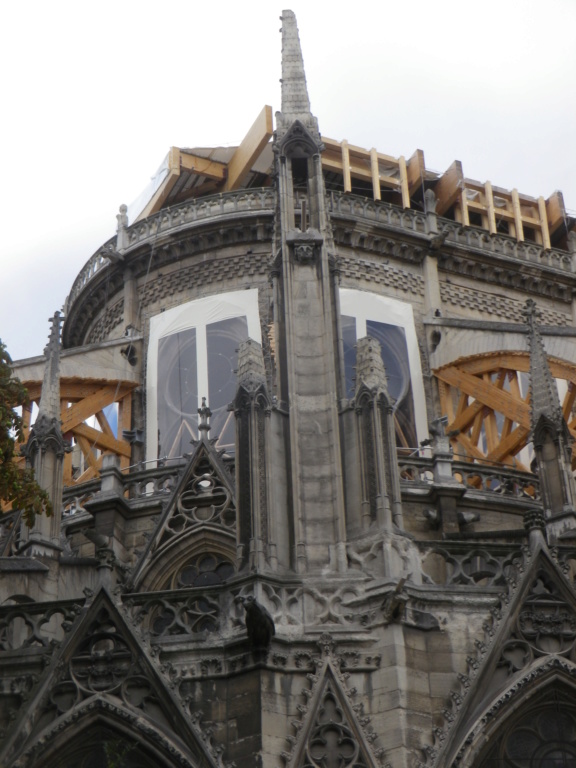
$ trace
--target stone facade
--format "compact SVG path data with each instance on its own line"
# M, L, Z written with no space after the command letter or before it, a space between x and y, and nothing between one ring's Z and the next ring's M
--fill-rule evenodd
M130 225L121 210L118 234L91 258L70 290L60 344L60 317L54 321L47 359L15 365L21 379L35 382L46 368L38 422L28 444L28 458L57 503L55 517L26 530L16 510L2 518L0 533L0 764L9 768L135 768L139 766L236 768L535 768L576 766L576 516L572 445L576 375L573 317L574 252L482 232L436 214L433 179L418 210L328 189L320 160L325 147L310 110L295 17L287 10L282 16L283 56L282 111L277 116L271 186L223 191L169 206ZM91 451L86 467L66 472L65 445L54 404L88 382L106 387L112 380L132 395L131 419L97 453L88 441L94 427L80 424L78 446ZM88 417L106 399L94 388L80 401ZM39 444L43 417L52 419L53 440Z

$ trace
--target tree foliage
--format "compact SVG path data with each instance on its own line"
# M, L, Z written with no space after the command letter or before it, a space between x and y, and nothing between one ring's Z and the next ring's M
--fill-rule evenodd
M14 460L17 455L18 442L22 440L24 427L22 418L16 409L19 406L28 404L28 397L26 389L18 378L14 377L11 366L12 362L4 344L0 340L0 500L2 504L11 503L13 509L22 511L28 525L32 525L37 514L43 513L49 516L52 514L52 506L48 494L35 482L33 470L17 465Z

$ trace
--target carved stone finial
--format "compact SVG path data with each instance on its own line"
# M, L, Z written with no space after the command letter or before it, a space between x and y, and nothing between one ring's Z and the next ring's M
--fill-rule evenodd
M127 205L123 204L119 206L119 212L116 216L118 224L117 225L117 230L119 231L127 227L129 223L127 213L128 209Z
M60 418L60 396L59 387L60 365L61 327L63 317L60 312L56 311L50 320L51 326L48 343L44 350L44 353L47 361L44 373L41 398L39 406L39 412L50 418Z
M324 657L329 657L335 655L335 642L333 637L330 633L326 632L320 636L317 642L318 645Z
M436 213L436 206L437 202L435 194L432 189L427 189L424 194L424 205L426 213Z
M547 356L539 329L538 324L540 314L535 302L528 298L523 311L523 316L529 328L528 338L530 355L531 427L534 431L542 417L559 429L562 427L564 419L556 385L549 368Z
M199 419L198 430L202 435L202 439L205 439L211 427L209 423L209 420L212 415L212 413L206 402L206 397L202 397L202 406L198 409Z
M238 352L238 386L249 392L253 392L266 385L266 375L262 350L261 345L252 339L248 339L240 344Z
M371 390L382 390L387 392L387 378L385 369L381 354L381 350L379 341L369 336L365 336L357 341L356 378L356 393L363 386Z
M538 507L528 509L524 514L524 527L527 532L534 530L539 530L544 531L546 526L545 523L545 518L542 509Z
M121 259L122 251L128 246L128 235L127 230L129 222L127 214L128 209L126 205L122 204L119 209L119 213L116 215L117 221L117 229L116 248L111 248L111 254L108 255L110 259L113 263Z

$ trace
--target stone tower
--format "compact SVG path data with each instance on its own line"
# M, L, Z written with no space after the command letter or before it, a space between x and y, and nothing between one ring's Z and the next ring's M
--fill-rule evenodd
M171 148L150 198L140 210L119 209L117 231L85 264L70 290L63 318L55 315L47 356L14 364L40 411L25 450L41 484L50 490L57 514L27 531L14 511L0 520L0 765L10 768L438 768L565 768L576 765L576 626L574 500L576 366L574 226L558 192L546 200L467 179L458 161L441 175L427 169L420 149L406 160L323 136L311 110L295 16L283 11L281 111L264 108L239 147Z

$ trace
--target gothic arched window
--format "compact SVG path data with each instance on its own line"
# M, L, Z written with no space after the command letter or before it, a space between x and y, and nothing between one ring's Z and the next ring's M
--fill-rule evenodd
M237 351L240 343L249 337L259 342L261 338L258 304L258 290L252 289L213 296L186 303L151 318L147 371L147 459L179 457L190 450L190 441L198 438L198 411L202 397L206 397L212 413L211 424L211 437L218 437L218 447L230 449L234 444L234 417L226 408L234 398L236 386Z
M476 764L477 768L576 768L576 706L574 702L574 693L567 690L562 686L555 685L547 694L534 696L535 702L523 708L520 713L504 724L492 746Z
M423 384L419 352L411 305L397 300L362 291L342 288L340 292L340 299L346 385L346 397L353 398L355 389L354 378L356 359L356 341L368 335L378 340L387 376L389 394L394 400L394 414L397 443L400 447L415 448L428 434Z

